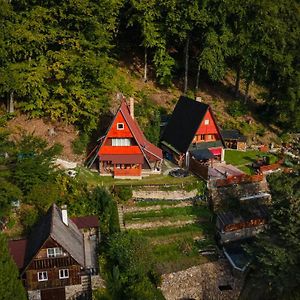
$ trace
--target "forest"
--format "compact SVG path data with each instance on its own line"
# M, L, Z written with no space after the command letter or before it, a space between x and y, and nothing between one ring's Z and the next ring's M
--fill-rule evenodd
M209 0L146 0L81 1L31 0L8 1L1 0L0 37L0 100L12 112L15 107L33 117L47 116L53 120L61 120L80 126L84 131L88 132L96 127L99 115L109 110L112 96L118 91L126 95L130 93L117 75L116 68L121 60L136 56L143 60L144 80L154 80L162 88L179 84L183 94L191 91L196 94L200 81L219 82L230 69L236 78L232 92L241 101L247 101L249 88L254 82L264 87L264 104L261 113L282 127L294 131L300 130L300 112L299 100L300 90L299 51L300 32L299 3L294 0L264 1L250 0L245 1L227 0L223 1ZM240 85L241 81L245 82L245 91L241 92Z

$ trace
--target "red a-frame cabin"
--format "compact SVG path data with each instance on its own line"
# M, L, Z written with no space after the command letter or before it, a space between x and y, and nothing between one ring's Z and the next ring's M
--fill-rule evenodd
M161 165L163 159L162 150L149 142L145 137L134 118L134 103L132 98L130 98L130 108L127 104L125 99L123 98L120 106L108 130L98 151L99 163L99 169L100 175L111 175L115 178L141 178L143 174L160 173Z

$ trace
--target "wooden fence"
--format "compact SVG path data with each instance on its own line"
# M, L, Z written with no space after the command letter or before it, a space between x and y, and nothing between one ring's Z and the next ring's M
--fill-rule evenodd
M196 175L206 180L208 179L208 166L202 164L196 160L192 158L191 157L189 164L189 170Z
M235 184L248 183L259 182L263 180L264 179L264 175L262 174L254 175L240 174L242 175L231 176L225 179L219 179L214 182L214 185L217 187L222 187L229 186Z

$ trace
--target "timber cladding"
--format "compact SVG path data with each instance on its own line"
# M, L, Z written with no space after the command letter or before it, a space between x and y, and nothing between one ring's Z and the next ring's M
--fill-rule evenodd
M63 268L59 268L55 267L51 269L35 270L27 270L26 272L26 276L27 280L26 281L27 289L30 290L34 290L41 289L41 290L49 288L60 287L64 286L81 284L80 267L81 266L75 265L71 265L73 266L68 266L64 267L64 268L69 270L69 278L61 279L59 277L59 270ZM43 271L47 271L48 280L44 281L38 281L38 272L42 272Z
M192 158L191 157L189 167L190 171L197 175L205 180L209 179L208 178L208 166L202 164L196 160Z

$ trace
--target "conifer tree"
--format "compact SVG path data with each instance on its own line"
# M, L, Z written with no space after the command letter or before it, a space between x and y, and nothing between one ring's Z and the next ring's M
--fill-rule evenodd
M19 278L18 279L19 274L18 270L12 258L9 253L7 244L7 240L4 234L0 233L0 300L21 300L26 299L26 295L25 290Z

